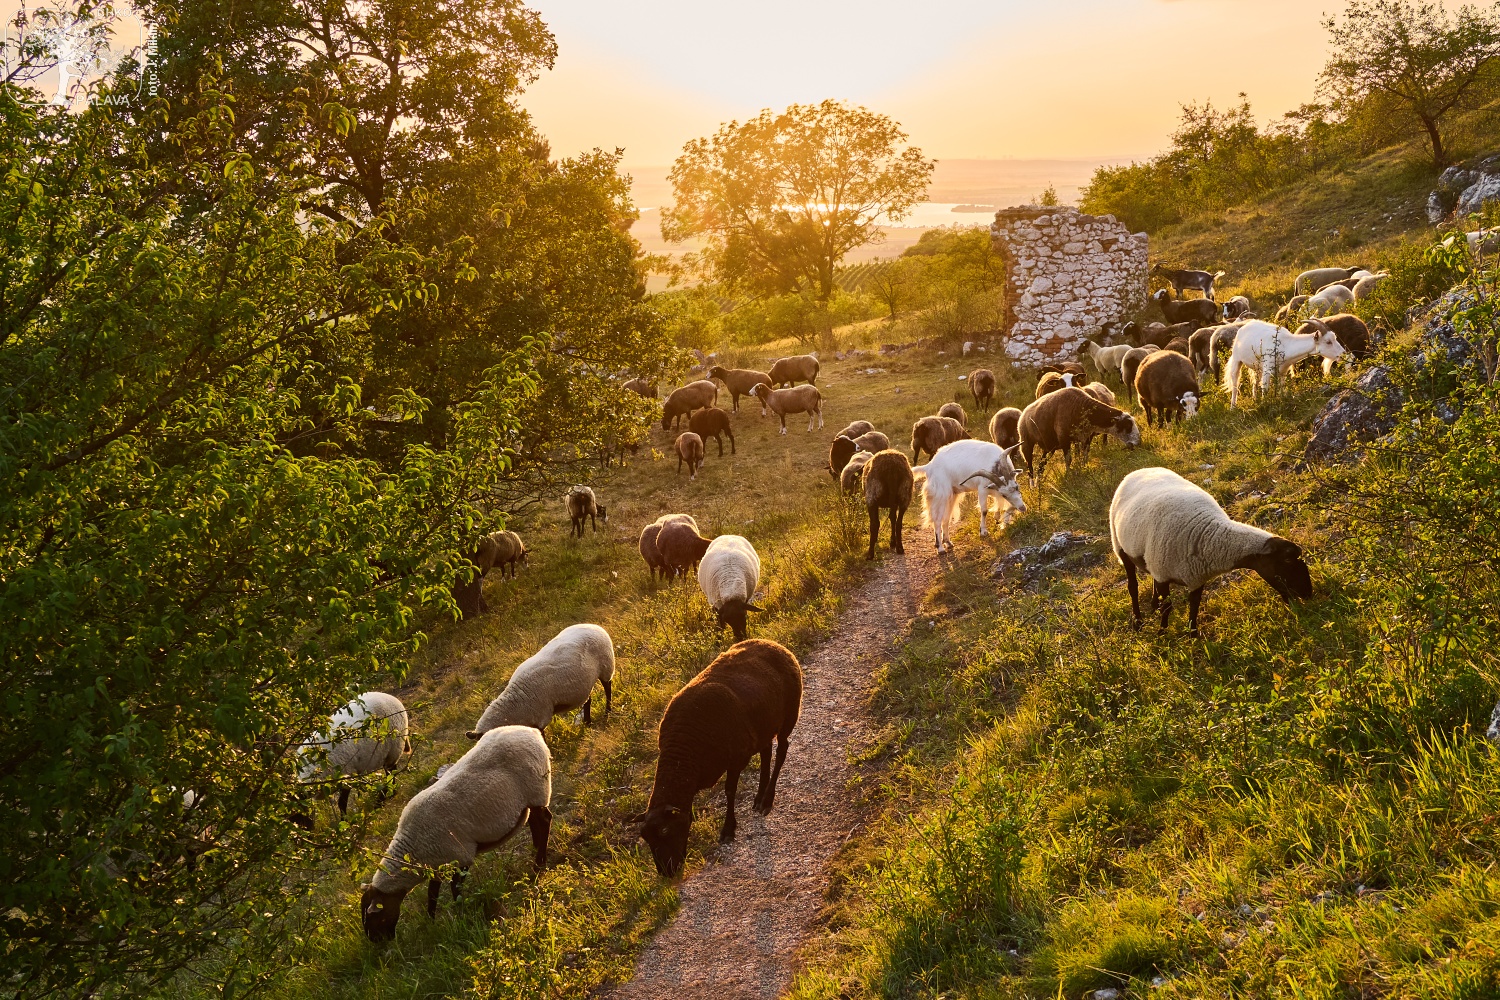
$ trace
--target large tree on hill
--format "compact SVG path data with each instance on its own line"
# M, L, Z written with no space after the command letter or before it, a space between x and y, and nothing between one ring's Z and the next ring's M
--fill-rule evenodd
M1466 5L1453 12L1436 3L1404 0L1351 0L1342 18L1330 17L1324 22L1338 51L1323 70L1322 84L1337 106L1348 110L1372 98L1388 101L1410 114L1429 144L1434 166L1440 170L1449 164L1449 155L1444 132L1450 114L1476 106L1490 89L1485 84L1500 58L1500 3L1484 9Z
M860 107L830 100L814 105L794 105L777 114L769 110L746 122L729 122L710 137L689 142L671 170L675 204L663 214L662 231L668 242L704 239L706 246L690 260L708 276L731 287L756 294L805 293L825 307L835 290L835 268L852 249L880 240L880 223L899 221L924 195L934 166L917 147L904 146L907 136L891 118Z

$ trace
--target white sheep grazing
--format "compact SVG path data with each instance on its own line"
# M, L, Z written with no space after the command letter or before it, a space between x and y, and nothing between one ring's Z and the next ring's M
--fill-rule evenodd
M1255 320L1242 327L1236 336L1224 377L1224 386L1230 390L1232 408L1237 405L1241 376L1246 369L1250 370L1256 394L1263 393L1274 377L1285 374L1296 361L1316 353L1330 363L1345 354L1333 331L1326 329L1315 334L1295 334L1265 321Z
M1101 377L1108 371L1112 374L1118 374L1121 361L1126 353L1134 346L1127 342L1109 346L1102 346L1089 340L1080 353L1080 359L1086 355L1094 364Z
M1165 629L1170 611L1170 588L1175 585L1189 589L1189 625L1195 635L1203 588L1208 582L1235 569L1251 569L1261 576L1285 600L1311 597L1311 579L1299 546L1280 536L1230 519L1210 494L1166 468L1146 468L1127 474L1115 492L1109 515L1112 550L1125 568L1135 624L1141 625L1137 571L1149 574L1153 581L1152 612L1161 607L1161 627Z
M589 725L592 689L596 683L602 684L606 698L606 715L612 706L612 682L616 671L614 650L610 636L604 628L593 624L577 624L565 628L539 650L516 668L500 695L491 701L467 736L474 740L495 727L523 724L542 731L554 715L583 707L583 722Z
M821 392L812 384L772 390L763 383L752 387L751 393L767 408L780 419L780 434L787 434L786 415L805 412L809 415L808 433L816 426L820 430L824 425L821 410Z
M720 623L731 627L737 642L746 639L746 613L763 611L752 602L759 583L761 564L757 552L748 540L739 535L720 535L711 542L699 564L697 575L699 587L716 613Z
M1359 280L1353 288L1354 301L1360 302L1370 297L1377 289L1380 283L1390 277L1389 273L1368 274Z
M361 913L364 930L371 941L385 941L393 938L403 898L425 879L429 880L428 915L435 916L442 882L435 869L451 864L459 867L451 882L453 898L458 898L463 876L479 853L496 848L526 823L531 833L536 868L545 867L550 826L551 764L549 750L536 728L506 725L489 731L433 784L414 795L403 810L395 832L371 881L362 886Z
M989 505L989 491L993 490L1006 506L1002 507L1002 527L1012 511L1023 514L1027 509L1019 488L1011 456L1019 445L1007 450L991 442L969 439L954 442L940 448L927 464L913 467L914 476L923 476L924 526L934 529L935 546L941 549L945 542L952 548L950 526L961 517L962 496L970 492L977 492L980 520L980 538L988 537L986 517Z
M1338 284L1326 287L1310 298L1304 307L1310 316L1319 317L1337 314L1344 311L1354 300L1355 296L1353 290Z
M328 736L316 731L297 750L298 780L303 783L333 780L339 777L357 777L395 768L404 754L410 751L408 713L403 703L395 696L382 692L366 692L348 703L329 719ZM346 812L350 788L341 784L339 788L339 807L341 814Z

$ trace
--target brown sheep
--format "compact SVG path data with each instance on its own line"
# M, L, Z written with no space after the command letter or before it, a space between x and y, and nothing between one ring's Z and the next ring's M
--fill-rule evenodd
M1142 329L1138 327L1132 340L1135 346L1141 347L1153 345L1161 348L1172 339L1173 334L1169 332L1169 328L1166 324L1159 322L1152 322Z
M800 381L814 384L820 369L818 359L812 355L803 355L779 359L772 364L769 373L771 387L776 388L784 386L795 386Z
M727 369L716 365L709 369L708 377L721 381L732 396L732 410L738 413L740 396L751 396L751 390L755 385L763 383L771 386L771 378L768 373L745 369Z
M470 559L479 571L471 581L456 584L453 589L453 596L464 618L488 611L489 607L482 594L482 580L492 568L499 566L503 579L508 567L510 577L514 579L516 571L515 566L518 561L523 565L529 565L527 550L519 535L511 531L499 531L481 538Z
M1214 370L1214 340L1223 326L1203 327L1190 336L1188 356L1194 367L1200 374Z
M1025 409L1019 423L1021 453L1030 471L1033 488L1040 483L1047 457L1056 450L1064 452L1066 468L1071 468L1071 450L1075 443L1081 446L1082 456L1086 461L1090 442L1095 435L1110 434L1130 448L1140 444L1140 432L1133 417L1121 410L1102 404L1080 388L1067 387L1036 400Z
M1190 340L1183 337L1176 337L1165 346L1164 350L1168 352L1176 353L1184 357L1190 357Z
M1114 393L1105 385L1099 382L1094 382L1082 387L1085 392L1100 402L1108 406L1117 407L1117 401Z
M967 428L967 415L962 406L956 402L950 402L942 405L937 412L937 416L949 418L956 420L962 427Z
M695 480L697 471L703 465L705 452L704 442L698 434L689 431L681 434L674 440L674 449L678 457L677 475L680 475L683 462L687 462L691 480Z
M654 583L659 573L664 580L667 576L667 567L657 545L658 536L664 526L671 523L681 523L691 527L695 535L697 528L696 521L688 514L669 514L661 517L651 524L643 528L638 541L638 550L648 566L648 571Z
M993 443L1000 445L1004 449L1009 450L1019 443L1018 423L1021 415L1021 410L1013 407L999 409L991 419L989 426L990 437Z
M922 418L915 422L912 433L911 446L913 454L912 463L919 463L923 450L933 455L945 445L968 437L963 427L958 421L948 417L932 416Z
M1070 385L1067 377L1055 372L1047 372L1039 379L1035 392L1035 398L1039 399L1046 395L1057 391Z
M871 430L862 435L854 441L860 451L876 453L890 448L889 438L884 434L878 431Z
M821 411L822 396L815 386L809 385L778 389L771 389L762 384L753 387L752 392L780 421L780 434L787 434L786 417L789 413L807 413L809 417L808 432L813 431L815 422L819 430L824 426Z
M904 515L910 504L914 488L914 477L911 465L903 452L889 449L876 453L864 467L864 490L870 522L870 543L866 558L873 561L878 541L881 509L889 510L891 552L904 555L902 532Z
M846 437L852 440L856 439L864 434L874 430L874 425L869 421L863 419L852 422L839 432L836 436Z
M678 425L683 416L688 416L695 410L714 405L717 400L718 387L716 383L706 380L699 380L674 390L669 396L664 406L663 415L661 424L663 429L670 429L675 421Z
M659 756L647 810L636 819L643 823L640 834L651 850L657 870L664 878L676 875L685 860L696 794L711 787L724 775L727 812L719 837L721 843L733 842L736 833L735 798L739 778L753 756L760 756L760 782L752 808L762 816L773 809L776 785L787 755L790 736L799 718L803 686L802 671L794 655L783 646L767 640L753 639L737 642L674 695L663 716L658 733ZM777 745L772 764L772 741Z
M706 440L711 437L715 439L718 445L718 458L723 456L722 435L727 435L731 443L731 455L737 452L729 414L718 407L707 407L694 413L689 420L690 430L702 438L706 447Z
M635 378L623 384L622 388L627 391L638 394L644 398L654 400L658 398L658 388L656 384L641 378Z
M1134 384L1136 375L1140 365L1145 359L1161 349L1155 346L1135 348L1125 354L1121 361L1121 374L1127 396L1133 398Z
M699 536L695 525L682 521L670 521L663 524L656 538L656 545L668 579L687 575L688 571L697 567L712 540Z
M858 447L852 439L841 435L834 438L829 450L828 471L835 480L839 479L844 469L855 454L859 451Z
M971 373L968 380L968 385L976 406L980 408L982 412L987 412L995 394L996 382L994 374L990 369L978 369Z
M593 490L586 486L576 485L571 487L565 497L566 508L571 522L570 534L583 538L583 521L588 520L593 531L597 532L597 521L604 521L607 525L607 515L606 508L598 502Z
M865 467L873 456L870 452L855 452L838 476L841 492L847 493L862 492L863 488L863 473Z
M1196 415L1201 397L1201 392L1192 361L1177 352L1161 351L1146 358L1140 366L1135 381L1136 394L1147 417L1148 425L1161 424Z
M1300 294L1295 296L1279 309L1275 316L1274 321L1277 326L1286 326L1289 320L1297 315L1310 299L1311 295Z
M1042 367L1039 371L1039 376L1048 373L1054 373L1064 376L1071 376L1067 384L1081 387L1089 381L1086 369L1081 363L1075 361L1050 364Z
M1298 329L1296 333L1303 335L1319 332L1316 328L1317 324L1333 331L1338 341L1345 351L1360 359L1368 357L1373 353L1369 329L1363 320L1353 314L1341 313L1318 320L1309 320Z

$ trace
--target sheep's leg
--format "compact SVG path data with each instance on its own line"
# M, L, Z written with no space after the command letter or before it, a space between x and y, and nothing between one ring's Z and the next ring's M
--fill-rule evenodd
M585 700L582 706L582 721L585 726L592 724L591 711L591 705L592 695L591 690L589 695Z
M338 805L341 816L347 815L347 805L350 793L350 788L346 785L341 785L339 789Z
M723 457L723 449L722 436L716 434L715 437L718 448L718 457Z
M1153 611L1159 603L1161 611L1160 626L1162 630L1166 629L1171 610L1170 584L1165 582L1155 582L1153 589Z
M607 718L612 708L612 680L606 679L601 681L602 686L606 696L605 715Z
M534 849L534 864L537 869L545 868L547 861L547 852L552 816L550 810L544 806L533 806L529 811L527 822Z
M980 530L979 534L982 539L988 537L987 521L988 497L985 486L982 484L978 486L977 495L979 510Z
M731 453L732 455L736 454L736 446L735 439L731 431L728 432L731 445ZM722 455L722 447L721 449L721 457Z
M764 813L769 814L774 804L775 792L785 760L789 746L789 736L777 735L777 750L770 780L770 786L764 798L763 805Z
M891 550L897 554L904 554L904 549L902 537L904 513L906 508L897 506L891 509Z
M772 744L769 740L759 752L760 764L760 775L759 784L753 804L753 811L763 815L769 811L769 807L764 804L769 791L772 755Z
M454 873L450 881L450 890L452 898L456 903L459 899L463 884L466 878L467 874L466 870L460 869Z
M1131 600L1133 624L1138 630L1142 623L1142 617L1139 604L1139 586L1136 567L1134 562L1129 556L1122 552L1116 552L1126 572L1128 589Z
M1189 593L1189 619L1190 631L1195 635L1199 635L1198 620L1198 615L1204 588L1200 587Z
M429 881L428 892L427 911L429 918L435 918L437 911L442 886L441 879L434 875Z
M735 812L735 802L738 780L747 760L737 767L731 766L727 772L725 785L726 795L726 817L719 838L719 843L729 843L734 840L737 827Z
M780 421L780 435L786 435L787 433L785 413L778 414Z
M874 560L879 535L880 515L880 507L871 502L868 506L868 513L870 524L870 541L867 553L867 560Z

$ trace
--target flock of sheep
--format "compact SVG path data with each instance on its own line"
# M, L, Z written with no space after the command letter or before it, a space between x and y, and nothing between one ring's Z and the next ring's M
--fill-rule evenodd
M909 458L867 420L855 420L832 437L826 468L844 492L863 498L871 524L867 558L875 559L882 510L888 515L891 552L902 554L904 515L921 485L924 523L939 550L950 547L965 495L977 494L981 537L987 537L992 494L1003 522L1027 509L1018 481L1017 456L1037 488L1049 457L1060 451L1070 467L1075 447L1086 462L1094 438L1112 438L1129 449L1141 444L1141 428L1104 382L1091 379L1083 362L1120 381L1153 425L1193 418L1203 397L1199 379L1220 378L1237 406L1240 375L1248 368L1258 391L1303 358L1322 357L1325 371L1341 356L1369 351L1369 332L1355 316L1328 313L1316 299L1334 287L1355 296L1383 277L1359 268L1318 269L1297 279L1315 292L1272 324L1256 319L1242 296L1220 306L1213 298L1216 273L1159 269L1180 296L1194 288L1203 298L1154 297L1167 322L1104 329L1073 361L1045 367L1027 406L998 408L988 421L988 441L970 437L964 407L952 402L913 423ZM800 709L803 673L795 656L777 643L745 637L760 582L761 561L751 541L737 534L704 538L691 514L666 514L642 529L637 546L653 582L696 576L700 591L736 642L672 697L659 726L657 768L647 810L634 818L662 876L675 875L685 858L695 795L725 778L728 806L719 840L735 837L734 795L740 775L758 754L761 775L753 809L769 813ZM371 941L392 938L404 896L426 879L429 915L435 913L442 886L436 871L453 867L452 895L475 857L528 826L538 866L545 865L550 828L551 758L542 734L553 716L581 708L584 725L592 723L592 689L601 685L609 713L617 674L612 638L597 624L569 626L520 665L467 734L475 745L409 801L360 904L363 924ZM1135 625L1143 624L1137 575L1153 579L1151 609L1167 627L1174 586L1188 591L1190 628L1196 634L1204 585L1235 568L1255 571L1285 600L1310 597L1311 579L1300 548L1289 540L1231 519L1211 495L1167 468L1146 468L1123 478L1108 511L1111 547L1125 571ZM787 415L807 414L809 434L823 423L817 358L810 355L779 360L766 371L712 367L704 378L670 392L662 408L662 428L679 428L673 450L693 478L703 463L706 438L734 440L730 414L715 405L722 384L738 413L740 397L752 398L786 430ZM332 783L396 767L409 748L407 710L393 695L372 691L349 703L299 749L300 781ZM528 561L525 543L506 530L483 538L472 558L481 575L498 566L503 576ZM574 486L564 497L572 535L608 517L591 487ZM966 378L976 409L988 414L997 388L993 371L979 368ZM637 378L625 387L655 400L657 388ZM1289 315L1305 319L1295 334L1281 324ZM348 787L340 784L339 809L346 807Z

